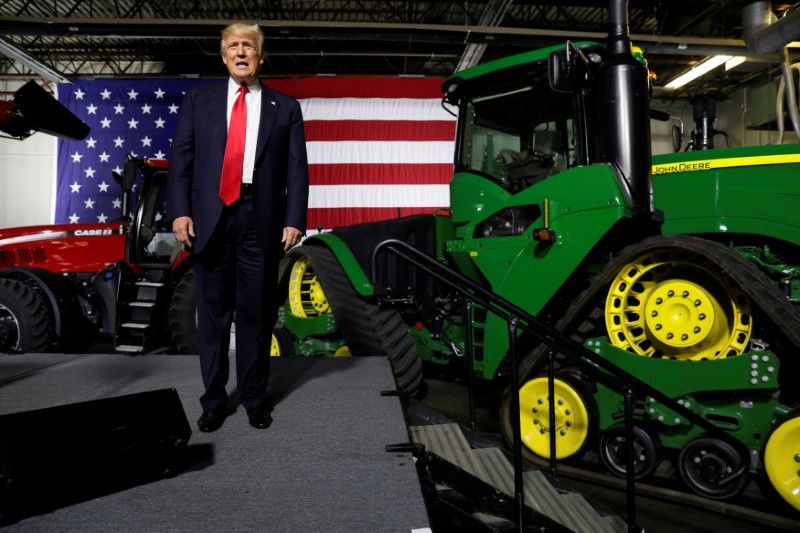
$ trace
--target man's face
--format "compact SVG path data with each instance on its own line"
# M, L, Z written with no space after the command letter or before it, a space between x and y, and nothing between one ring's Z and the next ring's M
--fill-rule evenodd
M223 62L226 66L231 76L240 84L251 84L256 80L260 67L264 60L256 46L256 41L252 36L244 35L233 35L226 41L222 56Z

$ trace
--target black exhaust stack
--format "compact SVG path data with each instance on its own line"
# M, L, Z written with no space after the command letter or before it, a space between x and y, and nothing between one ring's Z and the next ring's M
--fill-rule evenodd
M633 56L628 27L627 0L610 0L609 5L609 31L607 48L608 58L600 68L597 76L599 96L595 101L600 104L598 132L603 132L603 139L600 144L601 159L615 165L627 182L634 207L634 214L648 214L653 212L651 165L651 139L649 111L649 83L647 67Z

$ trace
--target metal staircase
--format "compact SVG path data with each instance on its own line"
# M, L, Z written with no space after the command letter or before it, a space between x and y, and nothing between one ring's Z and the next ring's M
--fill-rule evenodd
M507 517L514 494L514 468L502 449L487 444L471 445L465 435L465 430L455 423L428 424L409 427L412 441L424 448L421 467L429 469L435 483L436 497L454 499L446 493L453 491L473 502L469 509L473 519L485 525L487 531L499 531L514 530L516 517ZM525 512L523 518L526 530L587 532L588 533L629 531L623 519L600 506L592 503L580 494L571 490L554 478L541 470L529 469L522 473L523 480Z
M151 347L159 329L158 321L163 318L160 307L159 291L163 290L164 283L155 281L139 280L123 284L122 290L127 291L131 294L131 298L121 298L119 302L119 310L120 322L115 339L115 349L122 352L135 353L143 353Z

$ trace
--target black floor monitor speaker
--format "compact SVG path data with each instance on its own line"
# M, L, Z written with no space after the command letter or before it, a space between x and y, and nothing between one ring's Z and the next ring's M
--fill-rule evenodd
M182 453L191 435L191 429L175 388L153 391L4 415L0 416L0 517L5 518L39 512L156 480L182 468Z

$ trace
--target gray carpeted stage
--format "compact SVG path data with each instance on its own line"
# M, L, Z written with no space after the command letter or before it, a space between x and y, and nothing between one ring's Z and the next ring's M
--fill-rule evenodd
M381 391L395 389L389 362L382 358L273 358L270 388L274 422L268 430L250 428L240 405L219 431L207 435L198 431L195 422L201 411L197 399L202 392L197 357L168 355L137 356L92 354L20 354L0 357L0 415L166 388L176 388L193 432L187 450L206 449L205 458L176 475L19 519L4 528L9 531L150 531L381 532L428 531L428 517L411 453L386 453L385 446L409 441L399 398L379 395ZM70 434L53 434L53 447ZM235 381L232 374L229 389Z

